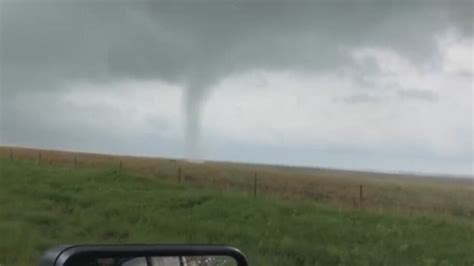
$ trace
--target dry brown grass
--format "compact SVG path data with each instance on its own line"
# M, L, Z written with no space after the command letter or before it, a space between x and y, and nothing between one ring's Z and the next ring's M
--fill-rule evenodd
M174 160L162 158L151 158L72 152L33 149L14 147L0 147L0 158L8 159L12 156L14 160L35 160L39 162L41 152L41 163L47 165L73 167L107 167L125 170L149 177L167 179L173 182L179 182L178 172L181 167L181 183L201 187L210 187L223 190L230 189L246 192L252 197L254 192L254 176L257 175L257 196L266 196L297 200L312 200L344 208L360 208L359 188L363 185L363 208L370 211L389 210L404 213L421 213L466 218L474 221L474 180L458 178L426 177L363 172L260 165L216 162L194 163L183 160Z

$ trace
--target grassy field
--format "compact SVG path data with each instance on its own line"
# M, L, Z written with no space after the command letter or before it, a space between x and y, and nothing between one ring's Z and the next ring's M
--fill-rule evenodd
M237 246L247 254L252 265L472 265L474 261L474 224L468 219L447 215L438 216L417 214L406 215L391 211L382 211L378 213L342 208L303 199L277 199L271 196L253 198L236 186L225 191L209 188L203 188L186 183L176 184L175 180L135 174L128 171L109 168L78 168L40 165L36 162L0 159L0 265L34 265L43 250L53 245L69 243L223 243Z
M247 194L253 196L255 188L255 180L257 185L257 196L268 196L281 199L314 201L343 209L358 209L362 207L367 211L375 212L388 210L406 215L417 214L430 214L462 218L474 221L474 179L466 179L450 177L430 177L336 170L332 169L291 167L214 162L192 163L182 160L159 158L150 158L110 155L5 147L0 147L0 158L29 160L38 162L41 158L41 165L64 166L72 168L93 168L122 169L128 172L176 183L180 182L198 188L213 188L221 190L237 190ZM360 195L360 185L363 189L362 201Z

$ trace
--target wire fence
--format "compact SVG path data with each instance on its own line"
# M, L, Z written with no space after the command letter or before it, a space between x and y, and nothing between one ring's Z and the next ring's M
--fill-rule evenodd
M331 204L341 208L347 208L376 211L389 209L406 213L421 213L425 212L438 213L474 218L474 197L463 198L459 193L457 198L452 196L452 191L440 189L422 189L416 186L402 185L389 181L373 181L355 176L337 176L322 171L312 175L286 172L268 167L209 162L199 163L184 160L105 155L71 152L39 150L7 147L0 147L0 158L11 160L25 160L36 161L41 166L55 166L68 167L73 169L88 168L107 168L115 171L131 173L165 180L182 185L223 190L231 190L245 193L250 197L258 198L263 197L274 197L291 200L305 200ZM445 197L451 201L439 201Z

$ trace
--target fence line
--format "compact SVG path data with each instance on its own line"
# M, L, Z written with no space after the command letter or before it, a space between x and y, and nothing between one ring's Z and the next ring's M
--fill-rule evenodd
M244 178L243 180L249 180L239 183L243 181L234 180L230 179L222 178L222 180L231 182L230 186L238 189L239 190L245 190L246 182L253 183L253 189L252 193L254 198L257 198L259 194L259 176L258 172L254 172L252 179L252 175L249 179ZM44 156L43 151L38 151L38 156L37 160L39 165L44 165L44 160L46 160L46 164L53 165L54 155ZM187 181L186 175L184 175L183 166L176 163L177 167L177 181L179 185ZM365 201L363 184L359 184L359 195L358 206L360 209L364 209ZM18 155L12 148L9 151L9 156L10 160L15 159L15 153L17 156L17 160L22 158L21 151ZM211 187L220 187L214 181L220 179L218 176L214 177L212 182L208 183L204 181L203 185ZM81 162L77 155L74 154L73 161L73 165L74 169L78 169ZM122 159L119 159L118 163L118 167L120 171L124 170L124 163ZM357 194L355 192L354 199L354 205L356 205ZM317 197L307 197L318 201L321 200ZM98 167L103 167L106 165L102 165L99 161ZM64 164L64 161L58 160L59 164ZM224 183L227 188L229 183ZM87 159L84 160L87 166ZM94 166L94 163L90 164ZM70 165L70 163L65 163Z

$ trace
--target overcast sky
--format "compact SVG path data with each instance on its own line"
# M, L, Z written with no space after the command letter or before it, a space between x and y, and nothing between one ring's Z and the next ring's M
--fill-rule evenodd
M473 175L474 153L473 106L474 57L473 16L474 4L473 0L349 1L204 1L86 1L0 0L0 86L0 144L109 153L175 157L187 157L191 146L193 156L208 159L356 169Z

